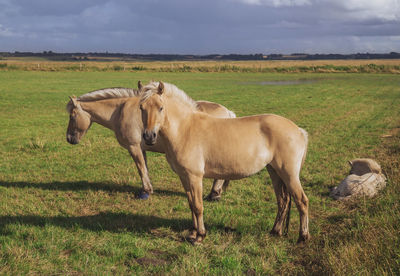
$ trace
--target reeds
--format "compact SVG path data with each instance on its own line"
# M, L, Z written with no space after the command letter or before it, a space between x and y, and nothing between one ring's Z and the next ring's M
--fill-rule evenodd
M5 60L0 61L0 70L46 71L125 71L132 72L136 71L159 72L227 72L272 73L304 73L308 72L323 73L387 73L400 74L400 60L329 60L307 61L188 61L179 61L160 62L156 61L148 62L129 62L103 61L99 62L93 61L77 62L51 61Z

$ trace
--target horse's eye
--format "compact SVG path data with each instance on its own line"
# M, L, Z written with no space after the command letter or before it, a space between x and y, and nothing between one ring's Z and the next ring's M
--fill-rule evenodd
M143 106L141 105L139 106L140 110L143 110Z
M163 107L160 107L159 111L161 112L163 109Z

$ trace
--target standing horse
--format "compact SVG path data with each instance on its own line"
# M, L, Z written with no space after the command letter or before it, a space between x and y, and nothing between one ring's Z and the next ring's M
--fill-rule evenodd
M150 146L145 145L142 141L143 126L139 106L139 97L140 91L128 88L108 88L90 92L79 97L71 97L67 105L67 110L70 116L66 137L68 142L72 144L78 144L80 140L90 127L93 122L97 123L114 131L116 137L120 145L128 150L136 165L142 181L142 191L138 198L147 199L153 190L148 173L146 155L145 151L164 152L163 145L160 143ZM197 102L198 110L208 113L213 116L222 117L235 117L234 113L220 104L204 101ZM210 200L217 200L221 197L222 190L228 186L229 180L225 181L221 180L214 180L213 186L210 193L207 198ZM139 81L139 89L142 87Z
M202 177L224 179L240 179L256 173L266 166L271 178L277 199L278 211L271 234L282 235L282 226L290 210L290 198L293 197L300 214L300 227L298 243L309 239L308 220L308 199L302 188L299 177L300 171L306 155L308 140L306 131L300 128L291 121L283 117L271 114L267 114L237 118L215 118L197 111L195 102L175 86L160 82L152 82L143 88L140 103L144 128L144 137L146 144L153 145L159 136L164 146L167 160L172 168L178 175L184 187L192 213L193 227L188 237L194 244L201 243L206 234L203 218L202 183Z

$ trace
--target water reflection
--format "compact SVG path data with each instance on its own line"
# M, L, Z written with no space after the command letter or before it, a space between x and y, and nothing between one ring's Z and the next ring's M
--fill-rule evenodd
M276 86L285 85L293 85L306 84L315 83L320 81L320 79L300 79L296 80L289 80L273 81L269 81L251 82L246 82L241 84L250 85L278 85Z

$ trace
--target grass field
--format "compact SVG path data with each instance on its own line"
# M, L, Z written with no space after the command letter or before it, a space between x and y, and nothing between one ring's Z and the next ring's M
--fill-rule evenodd
M0 77L0 274L186 274L278 274L395 275L400 273L400 159L400 75L393 74L251 73L83 72L55 72L2 70ZM308 131L310 136L309 150L301 178L306 193L310 200L310 227L311 239L306 245L296 245L299 224L297 209L293 208L288 237L277 238L269 235L276 213L275 196L266 169L247 179L232 182L220 202L205 202L205 221L208 233L203 245L195 247L183 240L191 223L191 214L179 180L169 167L162 154L148 153L150 174L155 192L149 201L137 201L134 194L141 188L140 178L127 152L119 146L112 132L94 124L78 146L67 144L65 137L68 118L65 108L69 95L79 95L95 89L119 86L133 87L139 79L145 82L153 79L174 83L194 98L218 102L235 111L238 116L263 113L275 113L289 118ZM346 203L337 202L329 198L329 190L348 174L347 161L358 157L373 157L381 164L388 179L388 187L375 198ZM204 180L204 195L210 190L212 180Z

